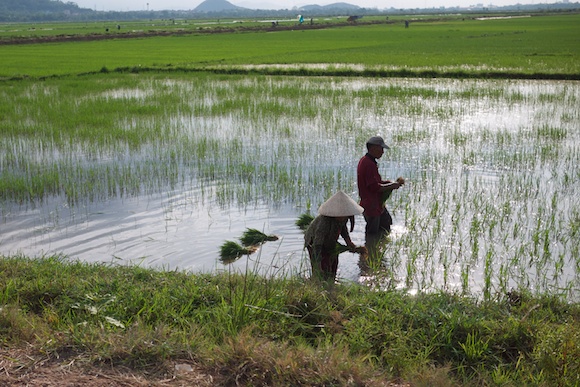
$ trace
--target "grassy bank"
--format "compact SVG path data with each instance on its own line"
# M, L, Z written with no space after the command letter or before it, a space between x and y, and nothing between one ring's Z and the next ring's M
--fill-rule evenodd
M196 364L214 376L217 384L287 385L385 385L387 381L405 381L415 385L543 385L575 386L580 382L580 305L566 303L554 297L531 297L524 293L496 294L493 300L484 303L447 293L420 294L415 296L397 292L382 292L352 284L342 284L330 287L310 282L302 278L277 279L254 276L250 271L245 274L189 275L182 272L153 271L142 268L68 262L58 257L34 260L17 257L3 257L0 261L0 340L4 348L29 347L37 354L81 367L95 366L127 367L138 373L146 372L150 378L161 378L172 372L174 364Z

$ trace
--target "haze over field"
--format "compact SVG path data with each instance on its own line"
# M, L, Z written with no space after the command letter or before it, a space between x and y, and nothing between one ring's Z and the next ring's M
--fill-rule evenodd
M204 0L125 0L122 2L115 0L76 0L75 3L84 8L89 8L101 11L128 11L151 10L188 10L196 8ZM351 4L366 8L388 9L389 8L406 8L461 7L468 7L478 5L486 5L503 6L515 4L518 1L510 0L494 0L490 1L466 0L395 0L391 1L375 0L351 0L345 2ZM303 0L288 0L280 2L272 0L233 0L229 2L237 6L252 9L290 9L307 5L317 4L322 6L340 2L332 0L307 1ZM542 2L539 0L532 0L524 2L533 4Z

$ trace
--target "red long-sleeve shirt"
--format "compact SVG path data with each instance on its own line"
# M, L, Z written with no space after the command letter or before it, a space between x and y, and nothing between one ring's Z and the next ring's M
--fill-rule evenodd
M361 197L360 204L364 209L364 215L369 216L380 216L384 210L384 206L381 202L381 198L380 185L385 183L380 176L376 159L368 153L360 159L357 168L357 182L360 199Z

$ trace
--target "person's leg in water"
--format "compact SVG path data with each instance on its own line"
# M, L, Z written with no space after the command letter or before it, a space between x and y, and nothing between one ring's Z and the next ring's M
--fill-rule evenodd
M378 231L383 231L386 235L390 234L391 230L392 222L393 224L392 218L390 214L386 208L385 209L379 218L380 218L380 230Z
M307 246L311 264L312 276L313 279L327 281L333 283L336 277L338 264L338 256L332 253L326 252L318 252L311 246Z
M324 279L329 282L334 283L336 279L338 264L338 255L328 253L330 254L324 254L321 264L322 274Z
M382 233L385 234L389 234L391 230L391 226L393 221L391 215L386 208L381 215L374 217L368 216L364 216L366 223L365 234L378 234Z
M381 243L390 232L392 223L392 218L389 212L386 209L380 216L374 217L365 216L366 223L365 234L365 243L368 253L367 262L358 264L361 266L361 270L364 271L382 260L383 250L381 247Z

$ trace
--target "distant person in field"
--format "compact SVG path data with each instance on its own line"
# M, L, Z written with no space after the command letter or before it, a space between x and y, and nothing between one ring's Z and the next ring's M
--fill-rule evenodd
M334 282L337 273L338 263L338 255L346 249L339 249L342 247L338 243L338 239L341 235L346 244L348 251L355 252L360 252L360 249L365 248L355 246L350 237L349 231L347 227L347 222L350 218L351 225L350 232L354 227L354 216L359 215L363 212L363 208L356 203L353 199L343 192L339 191L320 206L318 211L318 215L310 224L305 233L305 246L308 252L311 264L313 278L326 280Z

